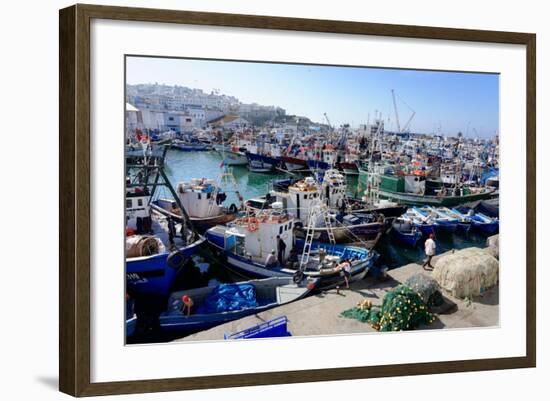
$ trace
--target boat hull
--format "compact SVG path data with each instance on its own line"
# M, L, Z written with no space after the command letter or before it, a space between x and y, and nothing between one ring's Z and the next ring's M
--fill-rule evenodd
M370 223L346 226L334 227L331 229L333 233L335 241L340 244L362 242L364 246L370 249L374 248L381 235L386 229L385 223ZM315 241L324 242L329 242L328 228L323 227L317 227L313 229ZM303 228L296 229L297 236L304 238L306 229Z
M242 318L253 314L257 314L275 307L292 302L305 297L315 290L319 280L314 280L309 283L313 286L308 286L305 280L298 285L294 283L292 277L273 277L261 280L254 280L235 284L245 284L253 286L258 297L258 306L229 311L209 313L201 313L200 306L198 307L196 312L188 316L183 314L178 306L174 306L174 304L179 305L182 294L188 295L192 299L203 298L209 294L209 288L201 288L182 291L172 294L171 299L172 305L169 305L169 310L160 315L159 320L161 329L166 332L193 332L205 330L221 324ZM266 299L259 299L259 293L272 292L272 296ZM276 293L281 289L285 291L285 295L280 298Z
M240 153L231 151L227 151L223 152L217 151L224 160L226 165L231 166L244 166L248 164L248 160L245 154Z
M386 199L408 205L414 205L421 206L425 205L432 206L456 206L464 203L487 199L488 199L492 196L493 190L479 193L460 196L446 196L442 197L434 196L429 196L383 190L381 189L379 193L380 198Z
M306 170L307 170L308 166L307 165L307 161L301 159L288 156L282 156L281 159L284 164L285 169L289 171Z
M251 172L269 173L275 171L276 168L279 168L281 163L280 160L267 156L252 153L248 152L246 155L248 163L248 167Z
M126 258L126 275L127 291L134 296L143 295L164 296L168 294L178 274L178 269L174 268L169 265L167 260L170 253L166 252L160 254L144 257ZM178 249L181 254L186 258L190 258L197 250L200 245L205 241L205 237L201 237L191 244Z
M244 277L255 278L292 277L297 273L297 270L280 266L273 268L267 268L264 264L257 263L250 259L233 253L224 249L224 239L207 231L206 236L208 242L216 252L224 258L228 269ZM327 250L327 254L333 254L344 255L351 258L363 257L360 261L352 266L351 277L352 281L359 280L365 277L368 272L373 266L378 257L376 252L368 251L363 248L314 242L311 247L312 251L321 247ZM323 289L332 288L345 282L342 272L325 273L325 272L305 270L303 274L307 277L320 280L318 287ZM301 250L305 241L298 239L296 241L296 249Z

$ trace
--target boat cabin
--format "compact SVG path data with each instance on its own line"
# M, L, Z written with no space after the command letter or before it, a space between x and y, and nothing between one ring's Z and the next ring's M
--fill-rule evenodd
M266 258L273 250L278 253L280 239L285 243L284 259L288 257L293 247L293 234L294 220L284 211L282 202L274 202L271 209L262 211L253 216L244 217L235 221L234 226L226 230L224 249L229 250L228 246L234 248L234 253L252 258L255 262L264 263Z
M176 191L183 207L189 216L199 218L213 217L222 214L222 202L225 200L226 194L220 191L213 179L202 179L194 178L189 182L182 182L177 185Z
M151 231L150 205L149 207L150 197L148 191L136 188L126 193L125 204L126 228L137 234L145 233Z

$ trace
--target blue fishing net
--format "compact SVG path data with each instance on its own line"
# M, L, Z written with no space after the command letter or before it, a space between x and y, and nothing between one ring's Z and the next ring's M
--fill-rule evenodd
M202 314L216 313L239 310L257 307L258 303L256 297L255 287L250 284L219 284L205 300L203 304L198 307L197 313Z

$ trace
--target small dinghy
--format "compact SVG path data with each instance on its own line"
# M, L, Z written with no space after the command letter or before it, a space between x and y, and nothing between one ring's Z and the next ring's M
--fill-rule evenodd
M396 218L392 223L391 235L397 242L403 245L411 247L415 247L422 237L421 231L414 226L409 220L402 218Z
M426 237L435 232L435 224L432 219L427 216L417 213L414 209L410 209L401 216L404 220L408 221L414 225L422 234L422 235Z
M467 219L469 219L471 223L472 229L484 235L489 236L496 234L499 230L499 219L495 217L490 217L482 213L477 213L472 209L466 214L462 214L456 209L452 209L453 212L462 216Z
M423 207L413 207L413 210L420 216L431 219L435 225L435 229L443 233L453 233L456 231L458 224L458 219L454 219L449 217L444 214L439 212L438 209L428 206Z
M168 310L160 315L160 326L162 330L170 332L197 331L203 330L250 315L259 313L280 305L286 304L305 297L318 286L319 279L305 279L297 284L292 277L273 277L271 278L199 288L175 292L171 294L168 305ZM192 303L191 312L187 314L184 301L188 303L190 299Z

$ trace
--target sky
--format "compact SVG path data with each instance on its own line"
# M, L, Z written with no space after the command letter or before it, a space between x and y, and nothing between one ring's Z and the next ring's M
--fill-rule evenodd
M201 89L208 93L217 88L222 94L234 96L244 103L254 103L283 107L287 114L305 116L316 122L325 123L324 113L326 113L332 125L349 124L353 127L371 122L376 114L381 114L387 130L397 130L391 90L395 90L398 116L402 128L414 112L416 112L410 124L410 132L437 133L452 135L462 132L465 136L485 138L494 136L499 131L499 74L428 71L358 67L263 63L206 60L140 57L127 57L127 84L154 83L183 86Z

